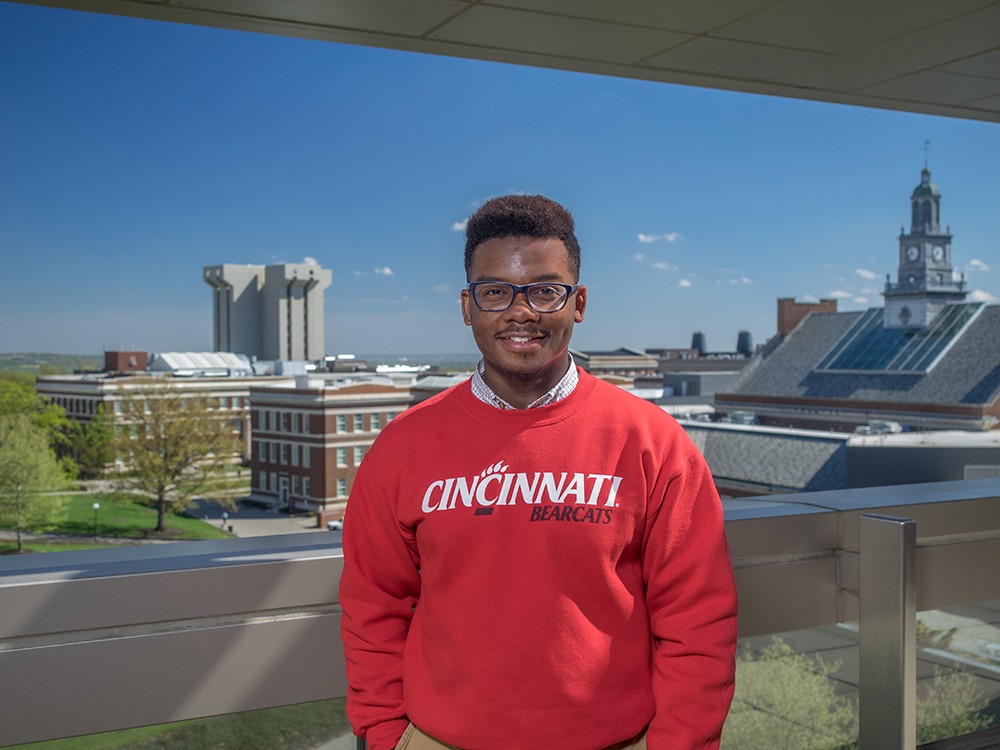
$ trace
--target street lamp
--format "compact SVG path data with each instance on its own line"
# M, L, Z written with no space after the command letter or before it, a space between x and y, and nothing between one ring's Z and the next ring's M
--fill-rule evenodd
M98 511L100 510L100 503L95 502L91 505L94 512L93 536L95 540L97 536Z

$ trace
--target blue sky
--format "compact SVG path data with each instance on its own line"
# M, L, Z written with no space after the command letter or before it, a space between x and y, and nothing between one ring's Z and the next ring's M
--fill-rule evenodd
M899 229L909 225L909 194L919 181L927 139L933 180L943 193L942 220L954 231L953 260L978 299L1000 299L1000 125L765 97L18 5L0 1L0 351L43 351L98 355L106 348L170 351L211 349L210 288L200 279L203 265L315 261L334 272L325 300L328 353L443 353L475 351L457 303L463 277L461 223L484 199L508 192L541 192L565 204L576 217L590 302L573 344L579 349L688 346L693 332L704 331L710 350L734 350L739 330L749 330L760 344L776 332L776 297L839 297L842 311L880 305L885 274L897 275Z

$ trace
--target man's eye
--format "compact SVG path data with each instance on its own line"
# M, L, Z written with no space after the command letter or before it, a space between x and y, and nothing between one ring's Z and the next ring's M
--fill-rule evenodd
M509 289L502 287L486 287L480 289L480 295L486 297L501 297L509 295Z
M552 286L540 286L532 288L532 295L537 298L542 299L553 299L559 297L563 291L560 288Z

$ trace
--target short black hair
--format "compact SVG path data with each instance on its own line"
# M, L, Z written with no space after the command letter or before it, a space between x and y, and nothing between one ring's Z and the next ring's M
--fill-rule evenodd
M468 279L476 247L485 241L496 238L523 236L542 238L554 238L563 242L568 252L570 269L575 281L579 281L580 263L580 248L574 231L575 225L572 214L559 203L540 195L508 195L489 200L470 216L466 225L465 268Z

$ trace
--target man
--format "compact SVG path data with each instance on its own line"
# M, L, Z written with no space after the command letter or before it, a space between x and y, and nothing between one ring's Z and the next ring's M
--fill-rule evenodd
M683 750L716 748L733 693L736 600L719 499L705 462L681 429L664 411L575 368L568 350L573 326L583 321L588 291L579 282L579 250L572 217L562 206L540 196L508 196L488 201L468 220L465 263L469 285L460 296L465 320L483 357L472 379L408 410L387 425L363 461L354 483L344 527L344 568L341 585L349 719L370 750L454 748L465 750L586 750L636 748Z

